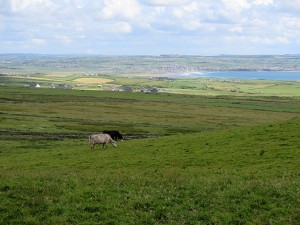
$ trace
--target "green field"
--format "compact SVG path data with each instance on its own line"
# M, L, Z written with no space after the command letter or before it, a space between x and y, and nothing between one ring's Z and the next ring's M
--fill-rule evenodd
M83 90L34 89L11 84L0 87L0 161L0 224L179 224L299 224L300 218L299 200L300 170L300 101L298 96L237 95L232 92L227 95L196 95L164 93L157 94ZM105 129L120 130L127 140L118 143L117 149L110 145L105 151L99 146L94 150L89 150L87 135L100 132ZM256 85L265 85L264 81Z
M235 96L273 96L300 97L300 83L295 81L280 81L258 80L246 80L207 78L180 78L174 79L165 77L137 76L130 77L101 75L87 77L82 75L54 73L52 74L20 75L0 75L0 86L5 87L16 87L23 88L33 83L37 83L43 88L48 88L52 85L68 85L77 90L89 90L106 91L119 90L123 91L124 87L128 86L132 88L132 92L141 92L141 90L153 87L157 88L160 93L181 94L193 95L220 96L226 95Z

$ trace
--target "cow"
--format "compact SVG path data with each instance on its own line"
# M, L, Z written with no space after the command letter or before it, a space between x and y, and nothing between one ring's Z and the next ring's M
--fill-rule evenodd
M90 136L89 137L89 142L91 149L94 149L94 146L97 144L102 144L102 150L105 146L106 149L108 147L107 144L110 143L115 147L117 147L117 145L115 141L113 140L109 134L94 134Z
M123 136L121 135L119 131L115 131L114 129L114 131L104 130L103 133L105 134L109 134L113 140L117 141L120 140L124 140Z

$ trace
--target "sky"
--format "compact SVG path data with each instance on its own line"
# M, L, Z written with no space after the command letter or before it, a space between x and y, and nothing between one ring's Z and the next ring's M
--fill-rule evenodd
M243 55L266 54L300 54L300 0L0 0L0 54L11 53L66 54L115 55L154 55L169 54L192 55L215 55L226 54Z

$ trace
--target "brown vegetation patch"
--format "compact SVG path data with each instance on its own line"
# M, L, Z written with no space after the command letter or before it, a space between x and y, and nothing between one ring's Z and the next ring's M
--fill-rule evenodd
M114 81L112 79L100 78L77 78L79 79L75 79L74 82L85 84L103 84Z

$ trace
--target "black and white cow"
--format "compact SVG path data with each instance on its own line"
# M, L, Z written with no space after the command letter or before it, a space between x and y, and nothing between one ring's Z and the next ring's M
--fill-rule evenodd
M104 130L103 133L105 134L109 134L113 140L117 141L120 140L124 140L123 136L121 135L119 131L113 130L114 131Z

